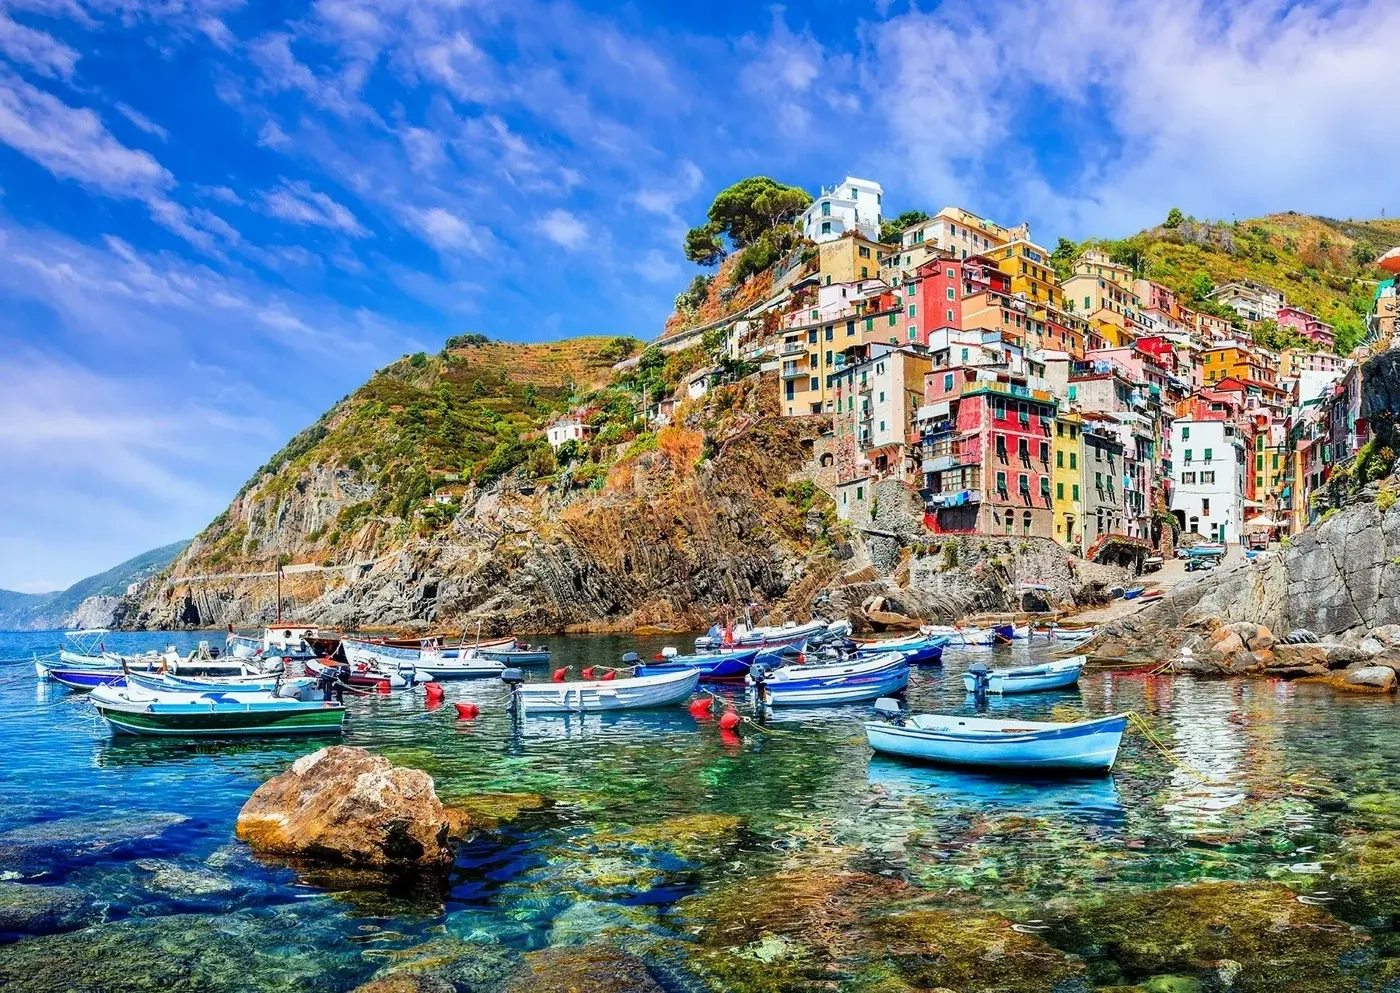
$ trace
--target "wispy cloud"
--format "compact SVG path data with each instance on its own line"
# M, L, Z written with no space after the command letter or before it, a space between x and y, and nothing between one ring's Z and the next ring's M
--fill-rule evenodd
M269 215L294 224L330 229L357 238L369 237L370 233L356 218L350 210L327 195L313 189L304 181L290 182L284 181L279 187L261 194L259 202L260 208Z
M166 141L170 135L167 130L127 104L119 102L114 105L116 110L140 130Z
M71 78L80 56L76 50L46 33L19 23L11 19L4 9L0 7L0 53L15 63L23 65L40 74L52 77Z

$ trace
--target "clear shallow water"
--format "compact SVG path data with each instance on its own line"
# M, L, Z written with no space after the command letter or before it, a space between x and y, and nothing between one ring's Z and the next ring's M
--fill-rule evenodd
M346 989L446 941L480 946L479 988L486 989L526 950L584 942L604 933L686 938L670 911L680 898L811 860L829 860L959 895L963 902L1010 914L1051 900L1204 879L1280 880L1302 892L1320 886L1346 831L1400 826L1391 782L1400 754L1395 705L1388 699L1335 697L1323 687L1264 681L1224 683L1090 674L1078 690L993 701L992 710L1038 719L1065 719L1127 709L1143 714L1179 760L1211 780L1174 766L1136 733L1128 736L1113 776L1091 781L1002 780L872 758L860 728L867 706L778 713L767 735L747 728L736 741L682 710L599 717L531 717L513 734L501 685L484 681L447 683L447 705L430 713L421 692L353 699L345 740L430 772L444 797L507 792L539 792L555 804L463 847L444 891L337 890L338 881L262 864L231 838L237 811L257 785L330 739L198 744L110 737L82 695L35 681L31 662L0 662L0 878L67 884L92 895L96 920L111 922L181 914L179 928L208 925L300 964L322 989ZM984 652L948 653L944 667L918 670L908 695L915 710L969 711L959 674ZM611 663L631 647L650 654L674 639L551 638L557 664ZM657 843L649 827L696 814L733 815L744 828L683 846ZM112 634L107 648L191 647L206 634ZM54 650L56 634L0 634L0 659ZM458 722L451 701L479 701L481 718ZM268 982L240 972L229 988L271 988ZM1026 658L1026 651L997 651L996 659Z

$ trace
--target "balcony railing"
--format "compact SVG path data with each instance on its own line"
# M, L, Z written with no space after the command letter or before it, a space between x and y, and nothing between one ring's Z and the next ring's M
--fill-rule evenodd
M782 364L780 375L782 379L788 379L805 378L810 374L810 370L805 361L787 361Z
M785 343L782 348L780 354L784 356L802 354L806 354L809 345L805 342L796 342L794 343Z
M934 509L938 509L946 507L979 504L984 501L981 489L956 489L927 493L927 506Z

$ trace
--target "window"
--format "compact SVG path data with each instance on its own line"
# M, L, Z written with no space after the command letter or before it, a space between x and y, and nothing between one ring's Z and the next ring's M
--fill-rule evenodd
M1102 491L1103 487L1103 482L1102 473L1096 471L1095 475L1096 487L1097 490Z
M1076 502L1080 500L1080 488L1078 484L1072 484L1072 500Z
M1056 482L1056 489L1055 498L1062 501L1064 498L1064 484L1061 482Z
M873 318L868 317L865 321L865 330L869 331L873 330Z
M1183 426L1181 436L1182 441L1188 441L1190 438L1190 430L1189 426Z
M898 318L898 314L890 314L888 322L891 327L896 326Z
M915 325L910 325L908 329L908 336L910 341L917 341L917 330Z
M1192 472L1183 472L1181 475L1181 481L1182 485L1194 485L1196 482L1196 473Z
M954 375L950 373L944 375L944 391L949 392L953 389Z
M999 434L995 436L995 448L998 459L1005 463L1007 457L1006 442L1005 436Z
M1028 464L1030 459L1028 441L1024 437L1018 440L1018 456L1021 461Z
M948 309L946 313L946 318L949 323L954 322L954 313L952 309ZM967 349L964 349L964 360L967 356Z
M863 497L863 486L858 486L856 491L857 499L862 501Z
M879 431L884 432L886 428L886 422L883 420L879 422Z
M1256 472L1262 472L1264 467L1264 458L1263 454L1256 454Z
M833 354L832 350L827 350L825 353L825 362L828 367L832 366L833 360Z
M1209 499L1202 499L1202 516L1206 517L1210 517L1210 503Z
M1186 449L1184 453L1184 463L1189 465L1192 461L1192 449Z
M823 221L821 227L821 234L831 234L831 222L827 221Z
M831 216L830 201L823 201L821 205L821 212L822 216Z
M1040 461L1044 464L1049 464L1049 444L1046 442L1041 442L1039 447Z
M1042 496L1048 497L1050 493L1050 480L1048 476L1042 476L1040 479L1040 491Z
M955 300L955 292L953 288L949 287L946 291L947 299L951 301Z
M861 258L870 258L870 250L867 246L858 246L858 256Z
M1212 471L1207 472L1202 472L1200 475L1200 480L1202 484L1214 484L1216 480L1216 474Z
M849 337L855 335L855 320L848 320L846 323L846 335Z
M917 316L916 304L910 303L907 309L908 315L911 319Z
M1069 467L1072 471L1077 469L1077 452L1070 452Z
M961 357L964 362L968 361L969 355L969 348L962 348L961 353ZM951 311L949 311L950 318L951 320Z
M1018 491L1029 495L1030 491L1029 477L1025 474L1019 474L1018 479Z
M824 339L829 342L834 340L834 328L831 326L827 326L824 330Z
M996 488L999 493L1005 495L1007 491L1007 486L1006 473L1003 471L998 471L996 475Z
M1209 465L1212 461L1212 449L1207 447L1204 451L1204 462Z
M864 266L861 266L861 279L868 278L868 267Z
M1056 450L1056 467L1062 469L1064 468L1064 450Z
M954 268L947 268L946 271L946 277L949 279L954 279L956 275Z
M880 390L879 395L879 402L885 402L885 392Z

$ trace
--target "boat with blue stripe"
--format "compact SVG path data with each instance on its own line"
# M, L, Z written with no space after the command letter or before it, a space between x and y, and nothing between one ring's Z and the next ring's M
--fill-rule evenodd
M833 705L865 701L904 691L910 676L910 664L897 652L886 652L863 658L857 658L831 664L787 665L773 671L762 665L752 666L748 679L756 702L767 707L815 705Z
M924 635L920 634L893 639L862 642L857 643L855 654L857 658L866 658L886 652L894 652L900 654L909 664L941 664L944 648L948 645L950 638L942 635Z
M1063 723L1026 721L1014 718L984 718L929 714L906 716L897 700L878 700L876 710L888 719L864 723L868 741L875 752L943 764L1013 772L1057 771L1101 774L1112 769L1129 717L1126 713L1084 721Z

